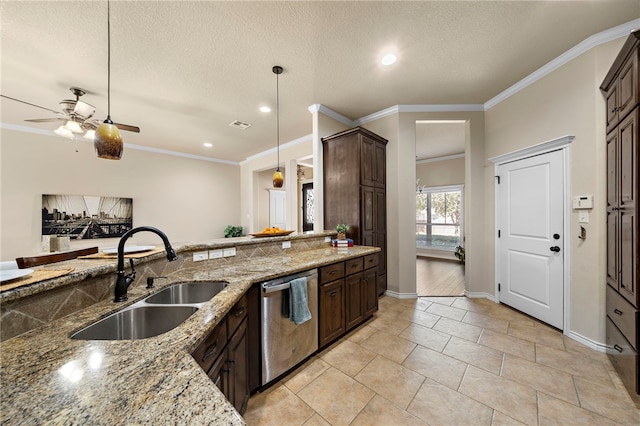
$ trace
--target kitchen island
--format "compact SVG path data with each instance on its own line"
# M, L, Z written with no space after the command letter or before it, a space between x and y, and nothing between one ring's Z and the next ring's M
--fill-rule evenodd
M73 286L88 280L87 286L110 283L108 297L90 306L3 341L0 368L2 391L0 422L7 424L58 423L65 424L141 424L154 423L191 424L245 424L242 418L190 355L254 283L374 253L380 249L369 247L333 248L324 240L332 233L260 239L244 238L178 247L179 261L167 263L161 254L138 261L139 277L129 291L129 301L117 304L112 301L115 264L113 260L78 260L61 262L76 268L73 275L8 293L0 301L20 303L32 296ZM229 285L182 324L169 332L148 339L116 341L73 340L68 337L80 329L173 283L193 281L227 281ZM194 252L225 247L238 247L238 253L235 257L197 262L192 261ZM155 289L146 289L142 283L147 276L157 276L159 271L168 278L157 282ZM283 241L292 241L292 250L277 250Z

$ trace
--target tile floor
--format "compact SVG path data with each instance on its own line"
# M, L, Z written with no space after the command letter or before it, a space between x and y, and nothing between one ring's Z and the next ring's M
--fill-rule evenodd
M594 351L564 336L560 332L509 308L484 299L470 299L463 297L435 297L406 300L382 297L378 314L370 321L320 353L264 392L253 396L244 417L249 425L504 425L534 424L583 425L640 425L640 410L626 392L605 354Z

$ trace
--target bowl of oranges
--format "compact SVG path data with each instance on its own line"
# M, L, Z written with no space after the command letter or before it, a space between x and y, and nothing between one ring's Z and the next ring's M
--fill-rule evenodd
M258 233L253 233L249 234L249 235L260 238L264 237L268 237L283 236L288 235L295 231L291 230L283 230L276 226L277 227L267 227Z

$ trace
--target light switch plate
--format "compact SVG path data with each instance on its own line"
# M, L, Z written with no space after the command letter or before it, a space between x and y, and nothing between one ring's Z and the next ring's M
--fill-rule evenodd
M291 248L291 241L284 241L282 244L282 248L285 249Z
M225 248L223 251L223 256L226 257L235 256L236 254L236 249L235 247L233 248Z
M209 250L209 259L215 259L222 258L223 256L223 250L221 249L218 249L214 250Z
M331 242L331 237L327 237L329 236L325 237L324 242Z
M193 260L194 262L206 260L208 259L208 253L207 251L203 251L201 252L194 252L193 255Z
M580 210L579 213L579 223L589 223L589 212L584 210Z

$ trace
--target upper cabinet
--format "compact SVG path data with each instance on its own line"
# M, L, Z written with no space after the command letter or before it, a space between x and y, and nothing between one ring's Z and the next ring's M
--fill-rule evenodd
M605 96L606 102L606 117L607 133L614 129L618 123L624 119L628 113L632 111L637 104L640 97L640 89L638 85L638 73L639 51L637 48L637 44L640 39L640 32L634 32L626 42L608 74L600 87Z

